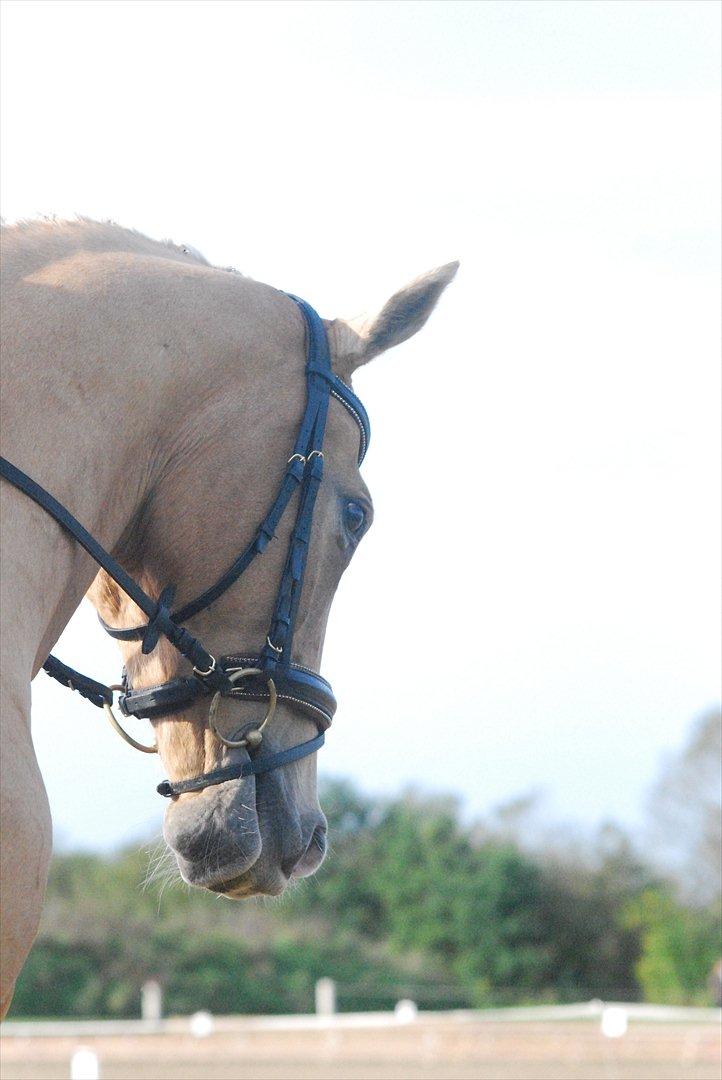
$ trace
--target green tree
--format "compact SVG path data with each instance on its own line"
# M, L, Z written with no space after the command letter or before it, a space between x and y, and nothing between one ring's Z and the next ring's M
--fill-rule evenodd
M683 907L669 893L659 889L649 889L628 906L624 916L628 925L641 933L641 954L636 965L636 973L647 1000L659 1003L680 1004L711 1004L708 983L711 969L720 956L722 927L718 905L706 910Z
M584 849L556 847L551 855L527 849L508 827L500 833L464 823L455 800L416 795L375 801L344 782L328 785L322 797L330 820L331 849L323 868L277 903L222 903L214 896L177 884L164 888L162 865L159 882L143 885L148 875L149 851L134 848L110 857L67 855L54 858L39 938L18 984L13 1015L137 1016L142 982L151 977L162 981L167 1011L185 1013L204 1007L214 1012L287 1012L313 1009L313 985L320 975L336 979L343 1009L389 1008L402 996L431 1007L638 994L637 975L649 996L661 1000L689 1000L704 987L712 953L710 920L651 888L654 880L622 833L609 827Z

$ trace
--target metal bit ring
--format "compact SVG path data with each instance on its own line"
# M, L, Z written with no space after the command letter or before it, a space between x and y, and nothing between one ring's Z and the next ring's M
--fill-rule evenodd
M261 724L256 728L248 732L246 736L239 740L232 740L225 737L218 729L215 722L215 717L219 707L220 701L223 695L221 691L217 691L214 695L210 705L208 722L210 729L223 744L231 748L256 746L260 743L262 730L274 714L277 703L277 693L274 681L271 677L267 677L267 683L269 694L269 705L265 716ZM230 682L235 683L249 676L264 675L263 670L256 668L230 668L226 672ZM229 696L233 695L232 689Z
M143 744L137 741L127 732L123 728L115 716L113 710L112 705L107 702L103 702L103 708L105 713L112 726L121 737L132 747L141 752L150 754L154 753L158 753L158 748L157 743L150 745ZM121 684L113 684L108 687L112 691L124 692L127 688Z

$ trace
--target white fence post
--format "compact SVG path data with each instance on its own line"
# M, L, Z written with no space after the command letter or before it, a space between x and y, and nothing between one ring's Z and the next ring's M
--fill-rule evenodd
M320 1016L331 1016L336 1014L336 987L334 981L329 978L321 978L316 982L315 989L315 1004L316 1014Z
M100 1073L99 1060L95 1052L89 1048L80 1046L73 1052L70 1063L70 1080L100 1080Z
M159 983L155 980L148 980L143 985L141 989L141 1016L143 1020L154 1022L160 1021L162 1017L162 989Z
M191 1034L197 1038L204 1038L209 1036L214 1032L215 1023L212 1014L206 1011L198 1011L191 1016L189 1026Z
M624 1007L618 1006L605 1006L601 1015L601 1032L605 1037L614 1039L623 1037L627 1033L628 1027L628 1012Z
M394 1009L395 1019L400 1023L410 1023L417 1019L418 1015L418 1007L414 1001L407 999L402 999L397 1002Z

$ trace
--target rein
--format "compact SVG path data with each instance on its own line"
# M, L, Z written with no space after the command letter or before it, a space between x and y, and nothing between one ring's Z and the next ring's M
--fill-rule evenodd
M104 710L116 730L136 749L157 753L157 746L140 745L125 732L113 713L113 692L120 691L118 706L124 715L151 719L176 712L200 696L211 696L208 725L227 747L245 747L253 758L181 781L163 781L156 790L168 798L250 775L259 775L312 754L322 746L337 706L330 684L316 672L291 662L293 637L307 561L315 503L323 475L325 428L330 397L340 401L355 420L360 430L359 465L364 458L371 432L365 408L350 388L332 370L328 341L321 317L304 300L288 294L303 314L306 326L307 346L306 373L307 395L303 419L276 498L250 543L212 586L178 610L171 610L176 586L166 585L157 600L148 595L67 509L44 488L5 458L0 458L0 475L34 501L77 541L147 616L148 623L127 629L112 627L100 620L107 633L120 640L140 640L142 654L152 652L162 634L192 665L192 675L174 679L153 688L132 689L124 672L122 684L107 686L76 671L51 654L42 666L48 675ZM268 633L257 656L228 655L216 658L182 624L213 603L236 582L257 555L266 549L293 495L298 490L298 507ZM302 709L315 723L319 733L311 740L272 754L255 753L263 741L262 730L271 719L279 699ZM236 742L223 737L214 726L214 716L222 697L269 702L263 722Z

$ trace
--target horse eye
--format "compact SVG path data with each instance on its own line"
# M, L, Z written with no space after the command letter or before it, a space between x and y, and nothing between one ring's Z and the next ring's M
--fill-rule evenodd
M344 507L344 524L349 533L355 536L359 536L363 532L366 521L366 514L362 506L357 503L349 500Z

